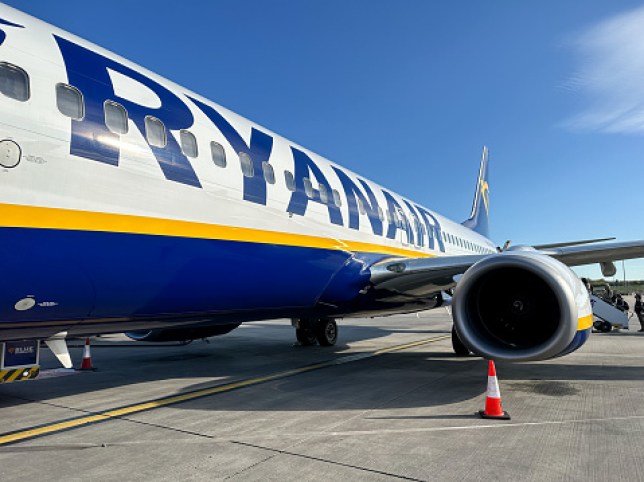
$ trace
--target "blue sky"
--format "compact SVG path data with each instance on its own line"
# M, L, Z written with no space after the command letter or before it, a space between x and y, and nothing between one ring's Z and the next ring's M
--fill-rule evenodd
M580 1L523 2L505 1L433 2L421 0L194 1L174 2L113 0L106 2L31 0L6 3L92 41L209 98L330 159L454 219L461 220L468 216L482 145L490 146L492 238L500 245L507 239L532 244L610 236L623 240L644 239L644 9L639 1ZM626 261L627 277L644 279L644 260ZM581 274L599 276L598 268L578 270Z

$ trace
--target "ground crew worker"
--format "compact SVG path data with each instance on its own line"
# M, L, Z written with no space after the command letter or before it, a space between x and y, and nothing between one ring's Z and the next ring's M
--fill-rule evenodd
M644 332L644 305L642 302L642 296L638 292L635 296L635 300L634 311L641 325L639 332Z
M620 294L616 294L615 297L616 297L615 302L615 307L624 312L628 312L628 307L629 309L628 303L624 300Z

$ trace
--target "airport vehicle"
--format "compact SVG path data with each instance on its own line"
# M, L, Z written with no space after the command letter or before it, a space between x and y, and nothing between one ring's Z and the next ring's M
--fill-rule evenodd
M126 331L134 339L147 341L193 339L223 334L248 321L291 317L301 344L333 345L337 338L336 318L420 311L442 305L445 292L455 288L453 302L455 348L499 360L521 361L550 358L573 351L585 342L593 321L587 291L568 266L600 262L609 269L613 260L644 256L644 241L595 245L584 242L497 249L488 236L489 194L487 149L483 150L471 216L460 224L347 170L202 97L97 46L14 9L0 5L0 263L2 270L0 297L0 341L42 339L64 360L64 336Z

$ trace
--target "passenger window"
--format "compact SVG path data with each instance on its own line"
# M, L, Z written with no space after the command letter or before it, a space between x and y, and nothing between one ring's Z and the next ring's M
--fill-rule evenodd
M326 187L322 184L320 184L319 187L320 199L322 203L327 204L328 202L328 195Z
M403 212L400 208L396 208L397 219L398 221L398 226L401 228L406 228L407 224L406 221L406 217L405 217Z
M29 81L29 76L24 70L14 65L4 62L0 62L0 91L6 96L19 101L23 102L28 100L30 96Z
M66 84L60 83L56 85L56 99L58 110L64 115L73 119L78 120L82 119L84 116L84 112L83 97L79 90Z
M342 200L338 191L334 189L332 191L333 200L336 207L341 207L342 205Z
M239 152L239 156L242 172L245 177L254 177L254 167L251 159L249 155L243 152Z
M274 170L272 166L268 161L264 161L262 164L263 174L266 182L270 184L274 184L275 183L275 179Z
M126 134L128 131L128 120L127 113L124 107L117 103L110 101L106 101L104 105L105 123L109 130L118 134Z
M210 144L212 160L213 160L214 164L220 167L225 168L227 164L225 152L224 148L219 143L212 141Z
M357 197L356 197L358 208L360 214L366 214L366 212L364 204L361 198Z
M195 158L198 156L198 147L196 139L194 135L190 132L186 130L181 130L180 133L181 148L183 153L188 157Z
M145 122L146 138L148 143L152 146L159 147L165 147L167 143L166 131L163 123L158 119L154 117L150 116L145 116Z
M305 191L306 196L311 199L313 198L313 188L310 179L305 177L303 179Z
M285 169L284 173L286 186L289 191L294 192L296 189L293 173Z

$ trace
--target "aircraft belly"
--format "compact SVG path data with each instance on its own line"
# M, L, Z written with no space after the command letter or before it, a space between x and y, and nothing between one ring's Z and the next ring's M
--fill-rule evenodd
M1 228L0 235L3 241L2 264L5 275L0 281L0 329L12 322L27 322L33 320L70 320L149 317L156 315L221 313L313 307L332 277L345 263L349 256L348 252L270 244L163 236L67 230L23 228Z

